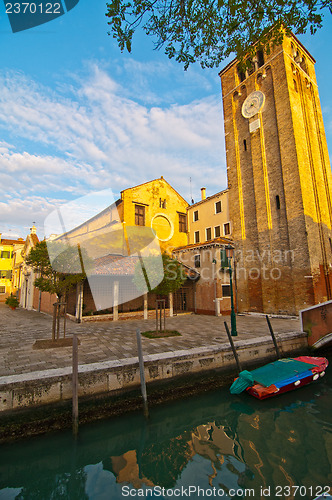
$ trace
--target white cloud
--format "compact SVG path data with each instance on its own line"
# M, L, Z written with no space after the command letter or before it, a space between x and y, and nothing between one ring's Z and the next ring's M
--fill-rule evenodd
M19 236L25 238L26 234L28 234L33 222L37 228L37 233L40 238L44 236L44 220L50 212L52 212L57 206L66 200L51 199L35 196L30 196L26 198L22 198L15 192L11 199L7 199L6 202L0 202L0 212L1 216L0 220L2 235Z
M5 141L0 143L0 159L1 183L6 186L6 193L17 192L18 198L12 197L9 204L0 205L5 220L17 223L33 219L33 212L45 215L50 202L53 208L56 199L78 197L90 191L110 187L115 192L163 175L185 198L189 199L189 177L193 178L193 191L198 193L200 185L205 184L210 194L226 187L222 114L219 96L212 96L181 105L176 104L147 106L129 97L129 92L105 71L94 65L90 69L89 75L69 82L67 95L63 85L59 91L41 86L21 73L0 74L0 128ZM137 67L136 77L147 78ZM161 66L149 70L161 72ZM12 143L21 145L15 148Z

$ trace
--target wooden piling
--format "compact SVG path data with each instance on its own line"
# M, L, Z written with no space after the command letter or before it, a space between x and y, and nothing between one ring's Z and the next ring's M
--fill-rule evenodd
M72 348L73 346L72 355L72 423L73 433L75 437L78 435L78 346L77 335L73 333L73 341Z
M57 306L55 302L53 305L53 314L52 331L52 341L55 341L56 339L56 333L55 335L56 327L56 308Z
M224 324L229 341L232 349L233 353L238 369L239 372L243 371L236 351L233 341L232 337L227 324L225 320Z
M138 354L139 362L140 376L141 390L143 401L143 408L144 416L147 417L149 416L148 407L147 396L146 383L145 381L144 364L142 346L141 337L141 333L139 328L137 328L136 333L137 340Z
M269 319L268 315L266 315L266 318L268 325L272 338L276 352L278 360L281 356L280 355L280 351L277 343L276 338L273 331L272 326Z

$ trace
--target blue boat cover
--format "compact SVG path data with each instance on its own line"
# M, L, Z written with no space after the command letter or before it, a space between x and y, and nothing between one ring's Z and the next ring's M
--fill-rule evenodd
M230 388L231 395L232 394L239 394L244 391L249 387L251 387L254 383L254 379L251 372L247 371L248 370L244 370L239 373L239 377L235 380Z
M250 372L255 382L260 384L263 386L268 387L273 384L278 384L294 377L296 378L301 378L300 375L317 366L316 365L289 358L281 359L258 368Z

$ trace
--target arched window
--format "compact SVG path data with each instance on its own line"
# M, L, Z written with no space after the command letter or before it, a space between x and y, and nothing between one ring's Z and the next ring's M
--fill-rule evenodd
M300 64L300 66L308 75L308 69L306 60L305 56L302 56Z
M237 70L238 75L240 82L244 81L246 78L245 72L243 68L238 65Z
M258 63L258 67L260 67L264 65L264 54L262 50L258 50L257 53Z

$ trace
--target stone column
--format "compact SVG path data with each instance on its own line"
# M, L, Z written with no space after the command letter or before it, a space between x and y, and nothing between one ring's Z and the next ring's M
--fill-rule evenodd
M220 298L216 298L214 302L215 302L215 314L216 316L220 316Z
M173 294L171 291L169 294L169 311L170 317L173 317Z
M76 321L80 324L82 320L83 300L83 294L84 282L79 282L81 283L77 283L76 292L76 309L75 313Z

